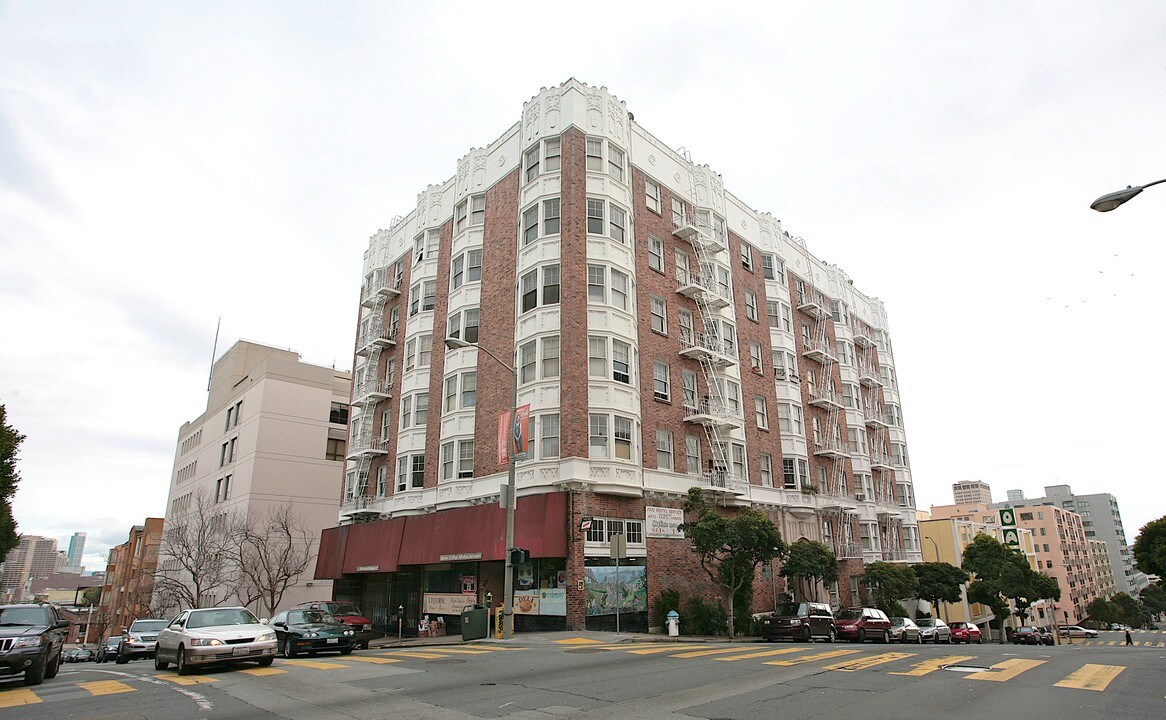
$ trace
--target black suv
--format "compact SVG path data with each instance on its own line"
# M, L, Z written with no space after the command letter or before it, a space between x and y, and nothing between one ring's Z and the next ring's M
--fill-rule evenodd
M827 604L814 602L784 603L773 613L762 620L762 633L765 640L770 641L787 637L792 641L802 640L808 642L818 637L828 642L834 642L837 634L833 613Z
M46 678L53 678L57 673L61 662L65 631L71 624L66 620L61 620L55 607L47 604L15 604L11 605L0 605L0 675L15 675L23 672L25 685L38 685Z

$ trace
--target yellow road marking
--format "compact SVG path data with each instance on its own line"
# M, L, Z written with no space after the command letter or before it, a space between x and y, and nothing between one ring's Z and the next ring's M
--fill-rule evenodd
M707 643L673 643L646 642L642 643L634 643L614 644L599 646L591 649L616 650L631 650L649 648L659 648L665 651L670 650L679 650L683 649L707 647Z
M907 676L922 676L938 670L945 665L950 665L975 658L975 656L965 656L952 655L937 658L914 664L913 670L907 671L890 672L889 674Z
M471 648L443 648L433 650L435 652L457 654L464 654L475 655L488 654L494 651L490 649L484 648L469 649Z
M1054 684L1055 687L1064 687L1097 691L1104 691L1113 679L1124 670L1125 666L1120 666L1093 664L1086 664L1062 680Z
M1026 671L1046 663L1042 661L1019 659L1010 659L991 666L991 671L968 675L968 679L986 681L1003 682L1011 679Z
M363 656L357 656L353 655L345 658L346 661L354 661L378 664L389 664L402 662L402 660L394 658L371 657Z
M0 693L0 707L11 707L41 703L41 699L31 690L24 688L17 688Z
M95 681L79 683L77 685L95 696L107 695L137 691L137 690L123 682L115 680L107 680L105 681Z
M734 653L738 653L741 651L740 647L730 647L728 648L722 648L695 650L671 655L668 657L681 658L693 658Z
M803 647L787 647L782 649L753 652L740 655L715 658L719 661L735 661L740 660L774 656L798 652L805 652L808 648Z
M280 664L286 664L323 670L344 669L350 667L339 663L309 660L291 659L282 659Z
M827 670L832 670L844 672L851 672L865 669L887 663L915 656L917 653L890 652L861 659L843 662L824 667Z
M788 660L767 661L763 664L778 666L790 666L809 662L819 660L829 659L858 653L858 650L833 650Z
M288 671L270 667L260 667L256 668L247 668L239 670L238 672L255 676L264 676L278 674L284 674Z
M154 676L156 678L172 682L178 685L192 685L210 683L219 681L214 677L194 675L192 676L181 676L174 673L163 673Z
M672 653L681 650L704 648L708 646L704 644L678 645L666 644L662 646L658 644L644 648L628 650L629 654L645 655L667 653Z
M569 638L553 641L558 644L569 645L580 645L599 644L603 641L580 637Z
M422 659L443 659L449 656L434 652L408 651L393 651L391 652L383 652L379 655L386 656L397 656Z

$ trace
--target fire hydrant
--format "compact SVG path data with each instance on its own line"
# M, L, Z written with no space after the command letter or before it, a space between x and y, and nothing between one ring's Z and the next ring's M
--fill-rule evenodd
M669 637L679 637L679 614L674 610L668 611L666 622Z

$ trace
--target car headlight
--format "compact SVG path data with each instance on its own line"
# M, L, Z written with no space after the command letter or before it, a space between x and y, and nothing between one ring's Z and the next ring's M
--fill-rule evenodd
M259 635L256 639L256 641L259 642L274 641L276 638L276 634L273 632L269 632Z
M797 626L801 625L802 621L801 619L794 619L790 621L790 626Z
M191 646L216 646L224 644L218 638L201 638L195 637L190 639Z
M762 621L762 624L766 626L770 625L771 621L768 619L766 619Z
M344 631L344 635L346 636L350 636L354 635L354 631L350 629Z
M365 624L362 626L364 631L371 631L372 629L372 625L370 624Z
M139 643L142 642L142 638L138 635L130 635L129 638L129 642L135 643Z
M305 638L314 638L318 636L318 634L314 632L308 631L309 632L304 632L302 636Z
M16 638L13 643L13 647L35 647L42 644L42 636L22 636Z

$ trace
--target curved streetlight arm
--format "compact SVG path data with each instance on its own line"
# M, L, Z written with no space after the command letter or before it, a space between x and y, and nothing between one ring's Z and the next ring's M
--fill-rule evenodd
M1129 186L1126 189L1107 194L1100 197L1091 204L1090 208L1100 212L1108 212L1118 207L1139 194L1146 188L1162 183L1166 183L1166 178L1158 181L1145 184L1137 187Z
M449 350L468 348L473 348L481 351L485 353L512 373L516 372L515 368L483 346L456 338L446 337L444 343Z

